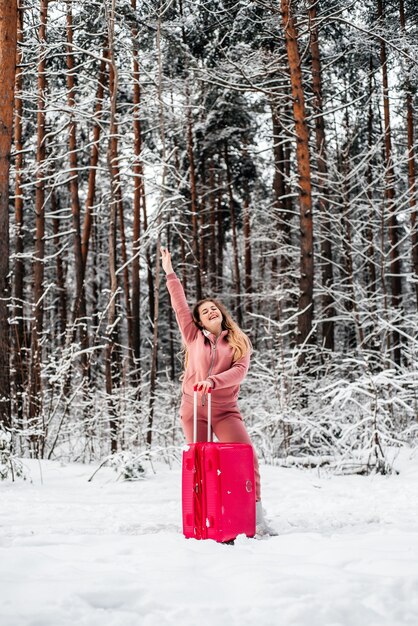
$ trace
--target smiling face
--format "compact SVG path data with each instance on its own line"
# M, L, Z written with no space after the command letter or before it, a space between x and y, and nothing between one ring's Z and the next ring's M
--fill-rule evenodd
M217 335L221 332L222 314L220 310L213 301L205 301L199 306L198 311L200 322L205 329L214 334Z

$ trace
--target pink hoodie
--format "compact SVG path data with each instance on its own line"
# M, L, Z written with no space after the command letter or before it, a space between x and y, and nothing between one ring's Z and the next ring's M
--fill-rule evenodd
M188 351L188 365L184 375L182 388L185 400L192 402L193 392L193 385L197 382L203 380L211 380L214 391L211 402L215 405L234 406L237 402L240 384L245 377L249 367L250 352L240 359L233 363L233 350L226 338L228 331L224 330L218 338L209 332L206 338L210 341L205 341L205 335L194 323L190 309L186 300L182 284L174 272L167 276L167 287L169 291L172 304L183 339Z

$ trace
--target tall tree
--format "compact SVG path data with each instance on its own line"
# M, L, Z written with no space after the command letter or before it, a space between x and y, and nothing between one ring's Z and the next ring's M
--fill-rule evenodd
M322 297L322 343L327 350L334 350L334 323L333 319L335 315L334 300L332 293L333 279L333 258L331 232L330 210L328 182L328 174L327 151L323 110L322 82L321 61L319 45L319 35L317 21L317 0L311 0L309 11L311 23L311 32L310 43L312 70L312 84L314 96L313 101L313 110L315 118L315 136L317 159L319 206L319 219L321 226L321 244L322 286L324 293Z
M411 216L410 220L411 226L412 269L415 286L416 302L418 308L418 231L417 208L417 199L416 168L415 157L414 134L414 113L412 89L411 81L409 77L409 73L411 69L411 64L409 61L407 65L408 68L405 81L406 101L407 123L408 164L408 178L409 204L411 212ZM403 35L406 36L406 22L404 0L399 0L400 22Z
M89 345L87 332L86 307L84 283L84 266L82 253L81 232L81 227L78 162L77 153L77 130L75 116L75 64L73 50L73 21L72 0L68 0L66 18L67 26L67 52L66 56L67 66L67 98L70 115L69 134L70 192L74 236L74 250L76 289L73 313L74 322L77 326L77 320L80 319L79 328L82 349L81 358L83 376L88 377L88 361L87 350ZM75 335L76 327L73 334Z
M1 86L0 99L0 232L1 242L0 265L0 423L9 428L11 419L10 410L10 376L9 369L10 349L9 314L8 310L10 291L8 275L9 271L9 177L10 155L13 130L13 118L16 60L17 34L17 0L0 0L0 82Z
M31 337L31 374L29 408L30 423L36 430L38 434L33 440L33 453L38 454L39 450L38 445L40 441L39 431L36 427L42 404L41 391L41 362L42 356L41 337L43 329L44 306L43 295L45 240L45 171L46 149L45 137L46 133L46 119L45 112L47 81L46 76L46 31L48 12L48 0L40 0L40 18L38 32L39 45L37 75L37 131L35 205L35 256L33 264L33 304L34 310Z
M307 341L312 329L313 313L313 291L314 269L311 175L309 147L309 132L306 118L304 90L302 82L301 61L298 44L298 35L290 0L281 0L282 23L285 35L286 48L290 74L296 141L296 154L299 185L300 231L300 288L298 326L298 343L303 344ZM302 351L299 363L303 365L304 357Z
M134 147L135 162L133 167L134 177L133 218L133 242L132 249L133 255L132 268L132 347L134 360L137 368L139 368L140 358L140 342L141 338L140 327L140 258L139 260L140 246L141 221L140 219L142 188L144 183L143 180L143 168L141 160L142 141L141 134L140 109L141 94L140 89L140 75L138 45L138 29L133 25L132 30L133 79L133 100L134 108L133 113ZM137 4L136 0L131 0L132 9L136 12ZM139 380L138 375L135 380Z
M110 199L108 229L108 254L110 285L110 294L109 294L107 339L105 363L106 371L106 391L108 396L109 412L110 445L112 454L117 451L118 443L118 421L116 408L114 402L113 393L115 382L119 382L116 370L117 356L117 330L116 303L118 291L117 266L117 260L116 255L118 191L119 182L118 178L117 147L117 123L116 118L118 79L119 73L116 65L114 45L115 25L115 0L110 0L109 7L106 3L109 50L109 77L110 99L110 132L108 150L108 163L110 178Z
M192 108L190 100L189 83L187 80L186 87L186 95L188 108L187 111L187 142L188 150L189 170L190 186L191 208L192 221L193 251L194 258L193 262L195 270L196 298L199 301L202 297L202 291L200 267L199 239L198 232L198 204L196 184L195 165L193 138L193 131Z
M392 134L389 99L389 87L386 46L385 41L381 37L380 42L380 59L382 72L384 127L385 149L385 165L386 171L385 190L386 206L388 214L388 224L390 247L390 265L392 308L398 312L402 305L401 251L400 252L395 191L395 177L392 144ZM395 320L392 336L393 357L396 364L400 366L401 358L401 336L398 329L399 320ZM384 17L384 0L377 0L377 11L381 21Z
M16 232L15 241L14 292L14 316L15 320L14 327L14 371L17 415L19 426L23 425L23 396L25 381L27 375L26 358L26 346L27 342L25 334L24 317L24 275L25 269L23 256L24 246L23 227L24 223L23 178L24 161L23 152L23 100L22 96L23 80L22 56L24 8L18 7L17 59L15 109L14 142L16 155L15 160L15 228Z
M94 109L94 115L93 138L90 155L89 164L88 187L85 205L85 214L83 224L82 240L81 244L83 263L83 278L85 276L92 222L92 214L96 191L96 177L99 158L99 145L101 134L101 122L103 105L104 89L108 74L107 65L108 59L107 37L103 50L97 80L97 88Z
M241 299L241 283L239 259L238 242L235 208L235 201L233 196L232 175L231 176L230 160L227 143L225 145L224 152L224 156L226 171L226 180L231 223L232 237L233 263L233 269L236 298L235 309L239 326L242 326L243 322L242 306Z

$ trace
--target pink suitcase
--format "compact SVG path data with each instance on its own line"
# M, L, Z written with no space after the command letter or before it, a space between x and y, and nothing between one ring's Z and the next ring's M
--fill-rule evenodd
M211 539L221 542L231 541L242 533L252 538L255 534L255 483L253 450L251 445L239 443L212 443L211 438L211 392L208 393L208 442L196 443L197 421L197 387L194 389L194 443L189 445L183 453L182 488L183 532L186 538Z

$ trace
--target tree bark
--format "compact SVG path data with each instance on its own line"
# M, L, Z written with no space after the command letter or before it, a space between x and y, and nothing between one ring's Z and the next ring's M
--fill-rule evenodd
M217 237L218 246L217 247L217 260L216 283L216 289L218 293L223 291L223 281L224 279L223 275L224 267L223 269L224 251L224 231L223 214L222 195L223 181L222 172L219 170L218 177L218 186L216 196L217 201L216 204Z
M317 15L317 0L311 0L309 11L311 23L311 30L310 45L312 65L312 83L314 96L313 101L313 110L315 117L315 133L317 156L319 206L319 215L321 227L321 244L322 284L324 292L322 299L322 317L326 319L322 323L322 343L327 350L334 351L334 320L335 312L334 299L332 295L333 281L333 255L331 239L331 228L328 180L328 172L325 125L323 109L321 61L318 38Z
M228 148L226 144L224 154L226 170L226 184L228 193L229 207L229 211L231 218L232 242L233 263L234 273L235 292L237 297L235 307L238 324L238 326L242 326L243 321L241 297L241 277L239 265L238 243L237 230L237 225L235 213L234 197L232 191L232 181L231 170L229 160Z
M246 297L246 311L251 314L253 309L252 304L252 258L251 237L250 206L250 195L248 187L248 181L244 180L243 223L244 249L244 282Z
M161 188L157 216L157 230L155 275L154 288L155 288L154 299L153 334L151 360L149 410L147 433L147 446L151 448L153 435L154 411L155 407L158 364L159 315L159 298L161 255L160 254L160 237L162 216L161 215L165 197L165 186L167 171L165 128L164 110L162 96L162 84L163 74L161 52L161 22L159 17L158 22L156 39L158 60L158 90L159 112L159 125L162 149L162 163Z
M395 192L395 176L393 164L389 99L389 94L387 64L386 47L385 43L382 39L380 42L380 57L382 72L385 145L385 156L386 176L385 193L388 215L388 223L390 246L390 266L391 276L392 306L397 312L402 308L402 290L401 267L398 227L396 215ZM392 333L392 346L394 362L398 365L401 365L401 335L396 328ZM384 9L383 0L377 0L378 16L381 20L384 16Z
M75 337L78 323L79 325L80 341L82 350L81 361L83 376L88 378L89 372L89 364L87 351L89 346L87 327L87 318L84 282L84 265L82 253L80 206L78 175L76 124L74 112L75 106L75 77L73 47L73 29L72 0L68 0L66 17L67 31L67 52L66 56L67 68L67 100L70 113L69 130L70 194L74 236L74 250L76 289L73 312L73 320L74 326L73 337Z
M124 221L124 206L121 191L121 185L119 167L118 170L118 177L117 194L121 242L121 251L123 267L123 281L125 298L125 302L127 322L129 353L129 360L132 368L133 364L132 333L132 316L130 294L130 286L129 265L128 261Z
M35 192L35 258L33 264L33 291L34 307L31 338L31 380L29 406L29 413L31 425L37 428L37 419L40 413L42 404L41 393L41 351L40 340L43 329L43 294L45 234L45 184L44 180L45 174L44 165L46 157L45 132L45 106L47 85L45 67L46 31L48 0L40 0L40 22L38 32L39 45L37 89L38 93L37 112L37 141L36 162L37 166ZM31 442L37 447L40 439L39 435ZM33 450L34 454L38 452L40 448Z
M272 121L274 170L273 185L274 203L277 214L277 218L276 222L278 230L281 235L280 241L281 247L285 249L280 256L280 269L284 277L288 274L291 263L289 255L289 249L291 245L291 201L289 197L289 192L285 180L285 156L283 146L284 141L282 135L282 131L280 123L279 114L276 104L272 101L271 106Z
M146 249L145 254L147 269L147 280L149 303L149 317L151 324L151 331L152 329L152 322L154 315L154 311L155 307L154 302L154 280L152 270L152 264L150 248L148 243ZM147 208L145 190L144 185L141 188L141 198L143 214L143 228L145 234L148 229L148 223Z
M199 239L198 238L198 214L197 199L196 184L195 169L193 147L193 139L192 116L188 84L187 85L186 90L188 107L187 120L187 145L189 164L190 187L191 203L192 225L193 251L195 272L196 294L196 299L199 300L202 298L202 292L200 270Z
M92 224L92 209L94 205L96 190L96 175L99 156L99 144L101 133L101 126L100 122L102 115L104 89L108 74L107 69L108 50L107 43L103 48L102 58L99 69L96 95L94 111L94 117L93 140L90 155L87 195L85 205L85 215L83 223L82 241L81 243L83 263L83 275L85 275Z
M366 238L368 243L367 254L367 275L366 286L369 299L373 301L377 287L377 282L375 256L375 251L373 227L373 195L372 191L373 185L373 174L372 159L369 155L367 167L367 193L370 209L370 213L366 225ZM373 71L373 58L370 54L369 77L369 103L367 127L368 139L368 152L370 156L373 148L373 102L372 97L373 89L372 85Z
M209 282L211 290L216 289L216 207L215 201L216 199L214 162L211 160L209 170L209 177L210 193L209 200L210 222L210 235L209 258L209 266L210 280Z
M405 81L406 97L407 127L408 161L408 178L409 204L411 212L410 222L411 226L411 249L413 279L415 286L416 303L418 309L418 231L417 208L417 199L416 170L414 140L414 114L412 93L413 93L411 82L409 78L408 73ZM404 0L400 0L399 9L400 7L400 22L402 31L405 35L406 27Z
M201 287L202 293L207 293L207 244L206 211L206 169L205 164L203 161L201 175L201 188L203 191L200 198L199 215L199 231L200 235L199 240L199 268Z
M65 340L67 324L67 293L65 283L65 273L63 261L60 252L60 223L59 216L60 206L59 195L58 198L55 189L51 189L51 209L53 233L53 240L56 251L55 255L56 261L56 275L58 294L58 309L57 314L59 330L59 341L62 347L64 347L66 342Z
M1 243L0 266L0 424L7 428L11 426L10 383L9 363L10 359L10 344L9 311L10 289L8 276L9 272L9 182L10 155L13 132L13 118L16 60L17 38L17 0L0 0L0 82L1 86L0 97L0 225Z
M16 94L15 99L15 122L14 129L15 163L15 227L16 231L15 244L14 289L14 373L16 401L16 409L19 428L23 426L23 395L27 374L26 355L27 341L24 324L24 283L25 267L23 258L24 248L23 230L24 218L24 192L22 187L24 162L23 153L23 103L22 99L23 77L23 72L20 66L22 61L22 46L24 39L23 31L24 9L18 8L17 46L16 65L17 69L15 87Z
M118 201L117 192L118 181L117 154L117 136L116 111L118 76L114 55L115 0L111 0L111 5L107 12L109 47L109 79L111 104L110 119L110 133L108 151L108 163L111 186L111 194L109 212L108 244L110 286L110 302L108 308L108 322L105 366L106 382L106 392L108 396L109 412L109 424L111 453L116 453L118 446L118 419L113 397L113 389L115 381L117 356L116 337L116 303L118 284L116 269L116 226Z
M274 225L277 230L277 238L278 244L272 257L271 266L272 290L276 290L278 281L285 294L285 306L294 310L297 305L295 301L295 281L293 277L292 262L290 251L292 246L292 215L293 211L290 187L286 181L289 180L290 144L285 130L280 122L280 116L287 117L286 107L282 107L279 111L274 100L270 103L271 109L273 137L273 150L274 166L273 189L275 216ZM282 313L282 304L280 300L275 307L275 321L281 321ZM295 338L293 332L290 336L290 340L293 345ZM279 260L280 262L279 275L278 270Z
M281 0L282 22L285 34L286 48L290 72L296 140L296 154L299 183L300 227L300 252L301 250L299 311L298 322L298 344L304 344L311 334L313 317L313 291L314 269L311 177L309 147L309 134L306 119L304 95L301 70L301 61L298 46L298 36L290 5L290 0ZM304 363L305 358L303 351L299 359L299 366Z
M345 330L348 342L348 351L355 350L363 345L364 341L364 333L361 325L356 296L355 286L353 256L352 233L352 226L350 220L350 199L347 180L349 175L350 168L349 157L349 140L343 148L341 154L341 177L343 181L342 198L342 217L341 222L343 234L342 237L342 242L344 253L344 270L348 293L346 297L346 306L347 310L353 317L353 326L346 325ZM347 138L349 136L349 122L346 108L346 116L345 114ZM354 326L354 332L351 331Z
M132 349L136 368L139 368L140 358L141 354L140 345L141 336L140 329L140 260L139 256L141 229L140 215L141 205L141 189L143 185L143 169L141 158L142 141L141 136L140 109L141 100L139 63L138 58L138 44L137 40L138 34L136 27L132 27L132 34L133 56L133 102L134 106L133 115L134 143L134 152L135 160L133 169L134 175L133 220L133 238L132 285ZM132 9L136 11L137 4L136 0L131 0ZM140 377L136 376L137 383L139 383Z

